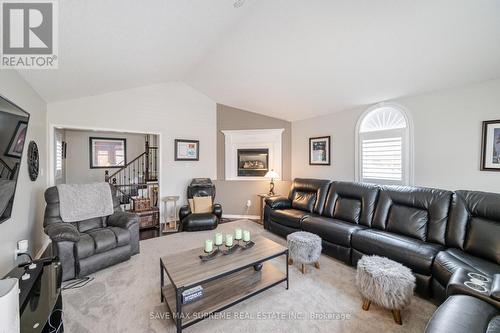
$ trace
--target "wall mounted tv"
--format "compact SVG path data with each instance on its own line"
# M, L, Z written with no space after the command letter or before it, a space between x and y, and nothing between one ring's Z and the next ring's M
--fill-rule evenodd
M29 114L8 100L0 96L0 224L10 218L15 195L17 182L19 175L21 160L25 144L29 118Z

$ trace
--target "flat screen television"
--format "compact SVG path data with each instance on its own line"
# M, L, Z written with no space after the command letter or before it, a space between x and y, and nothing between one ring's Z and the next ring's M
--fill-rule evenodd
M0 95L0 224L11 217L12 208L16 191L17 180L19 176L21 161L25 144L29 120L29 114L5 98Z

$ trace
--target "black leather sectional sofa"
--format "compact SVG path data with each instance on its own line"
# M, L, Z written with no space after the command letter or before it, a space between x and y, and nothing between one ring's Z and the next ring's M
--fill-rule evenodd
M311 179L295 179L288 197L272 197L267 199L264 214L264 227L272 232L283 236L296 231L302 230L318 234L322 239L324 253L355 266L362 255L381 255L397 261L412 269L417 281L416 291L419 295L442 302L446 299L446 287L453 273L460 268L490 276L500 273L500 194L469 191L451 191L429 188L398 186L379 186L370 184ZM492 316L486 316L488 321L495 322ZM471 304L471 309L481 309Z

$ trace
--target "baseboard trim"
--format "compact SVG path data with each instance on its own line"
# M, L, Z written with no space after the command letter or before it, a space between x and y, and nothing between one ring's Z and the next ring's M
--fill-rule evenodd
M228 215L224 214L223 215L222 217L224 218L237 219L235 218L242 219L255 219L260 220L260 216L258 215L242 215L226 214Z

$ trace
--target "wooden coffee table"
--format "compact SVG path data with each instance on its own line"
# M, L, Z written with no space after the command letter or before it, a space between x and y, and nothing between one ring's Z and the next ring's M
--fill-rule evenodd
M165 301L175 322L178 332L204 319L213 313L222 311L257 294L281 283L286 282L286 289L289 289L288 266L288 248L262 236L258 236L253 240L255 244L252 248L245 250L240 249L229 255L221 255L210 261L203 262L199 259L202 249L187 250L173 255L168 255L160 258L161 292L161 302ZM199 285L203 287L204 296L199 300L189 304L182 304L182 291ZM270 260L280 256L284 256L283 264L285 265L286 274L281 272ZM262 269L258 269L258 264L262 264ZM166 274L169 280L164 280Z

